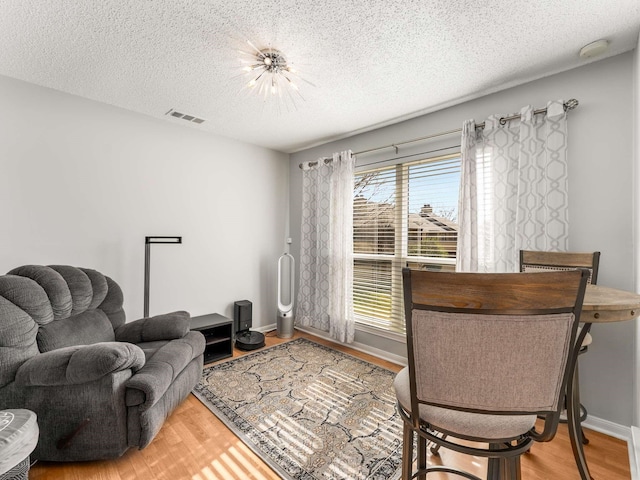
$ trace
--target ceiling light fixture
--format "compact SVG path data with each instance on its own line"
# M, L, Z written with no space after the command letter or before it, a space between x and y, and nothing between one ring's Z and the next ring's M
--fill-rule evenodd
M255 92L266 100L270 97L276 97L286 105L290 104L295 107L295 97L303 98L296 83L297 79L310 83L299 76L297 71L288 63L284 54L280 51L270 47L259 49L249 41L246 42L252 48L251 52L240 52L243 56L240 61L244 64L243 70L249 79L245 87Z

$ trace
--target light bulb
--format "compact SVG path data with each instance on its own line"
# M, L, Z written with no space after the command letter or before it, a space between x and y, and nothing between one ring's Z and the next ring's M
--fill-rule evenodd
M270 45L266 48L258 49L256 45L247 40L247 44L251 50L241 53L250 60L241 58L242 65L239 66L246 74L247 79L254 77L251 81L246 80L245 87L252 89L254 93L265 98L269 97L293 99L291 90L295 91L299 96L299 86L292 81L293 78L299 78L297 69L287 63L286 57L280 51L273 49Z

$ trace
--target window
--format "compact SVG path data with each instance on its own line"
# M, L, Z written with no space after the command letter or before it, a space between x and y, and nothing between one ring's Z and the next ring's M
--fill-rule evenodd
M405 333L401 269L405 266L418 269L443 270L455 270L457 242L457 211L460 176L460 156L456 154L360 172L355 174L353 207L354 211L354 307L356 322L398 333Z

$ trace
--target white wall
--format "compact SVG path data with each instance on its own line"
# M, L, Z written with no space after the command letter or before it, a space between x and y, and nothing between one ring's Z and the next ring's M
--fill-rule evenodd
M441 111L291 155L290 165L291 187L291 232L294 242L292 252L299 258L300 226L301 175L298 164L345 149L357 151L460 128L464 119L473 118L480 122L491 114L515 113L524 105L543 106L551 99L578 99L581 105L569 114L570 220L570 248L581 251L602 251L599 284L631 290L634 286L634 270L633 203L633 53L628 53L461 104ZM635 321L593 326L594 343L587 354L582 356L580 373L582 397L591 415L625 426L631 426L634 412L635 368ZM399 354L405 349L403 344L357 331L356 341ZM449 144L459 144L459 136L448 139ZM359 162L370 163L370 157L363 155ZM393 150L387 150L387 158L394 158ZM430 144L423 144L420 148L429 150Z
M194 315L216 312L233 317L233 301L247 299L253 302L254 327L274 323L276 314L275 288L276 262L284 247L288 177L288 155L198 131L181 125L179 120L164 121L0 76L0 203L2 207L0 245L0 273L22 264L66 264L94 268L112 277L123 289L128 320L143 316L144 235L182 235L183 245L152 245L151 260L150 311L152 315L183 308Z

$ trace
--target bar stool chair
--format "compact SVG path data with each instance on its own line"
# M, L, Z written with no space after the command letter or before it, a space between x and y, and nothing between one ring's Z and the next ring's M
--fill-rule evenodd
M403 421L403 445L402 478L408 480L415 477L422 478L434 471L453 473L470 479L481 480L476 475L440 465L427 466L427 441L464 454L488 458L487 480L521 480L520 456L529 449L534 441L550 441L556 433L567 383L577 360L576 336L588 274L587 270L537 273L465 273L414 271L404 268L403 273L404 300L407 335L408 366L398 373L394 381L398 411ZM418 435L417 473L413 471L414 435ZM536 430L537 417L543 418L541 431Z
M588 283L595 285L597 281L600 256L600 252L552 252L542 251L520 250L520 272L549 271L557 271L572 270L580 268L586 269L590 272ZM591 333L587 333L579 351L580 355L586 353L593 340ZM579 389L579 369L577 364L574 379L575 390L578 402L580 402ZM580 403L580 424L588 417L587 409ZM590 443L581 426L580 432L583 445ZM561 422L566 423L566 418L561 418Z

